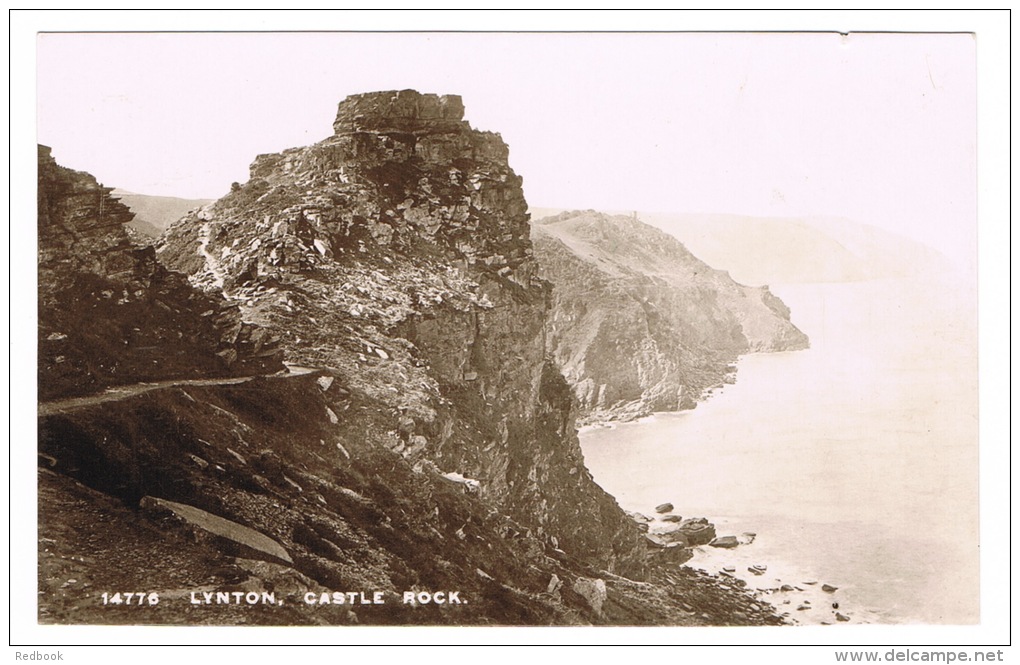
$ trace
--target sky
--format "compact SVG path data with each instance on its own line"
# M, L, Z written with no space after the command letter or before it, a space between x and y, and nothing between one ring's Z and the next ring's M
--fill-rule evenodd
M500 133L509 145L511 166L524 178L525 197L533 207L720 213L776 217L835 216L881 227L920 241L971 265L976 255L976 40L970 34L841 34L827 33L519 34L449 33L344 33L40 34L37 39L38 141L52 147L59 164L93 173L102 183L143 194L217 199L246 178L255 155L313 143L330 136L337 103L351 93L404 88L462 95L471 126Z

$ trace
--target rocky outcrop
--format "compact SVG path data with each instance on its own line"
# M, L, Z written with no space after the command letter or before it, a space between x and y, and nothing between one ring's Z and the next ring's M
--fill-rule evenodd
M633 218L589 211L564 213L536 221L531 230L542 276L554 284L547 346L579 399L584 422L632 418L653 412L692 408L707 390L732 379L733 363L741 353L802 349L808 345L807 337L790 322L790 310L765 287L745 287L693 257L678 240Z
M521 180L507 165L508 149L498 134L473 130L464 119L460 98L401 91L353 96L340 103L332 137L311 146L256 158L250 180L219 201L197 211L170 228L158 245L158 255L168 266L188 273L194 285L236 301L245 317L280 336L289 362L337 371L352 388L384 403L392 422L387 446L412 464L432 464L440 475L454 473L476 481L479 497L555 547L579 555L608 570L640 575L641 553L637 531L585 470L575 432L570 389L546 358L545 328L549 286L538 278Z
M74 602L64 591L70 578L96 589L144 586L164 598L144 616L151 623L440 624L777 624L775 613L700 573L681 568L684 547L650 554L637 527L595 483L584 466L575 431L576 408L571 388L545 353L549 286L537 277L520 179L507 165L507 149L498 135L475 131L463 120L460 99L403 91L356 96L340 104L334 136L312 146L256 158L249 181L171 227L158 243L157 256L215 302L226 298L246 324L275 338L295 371L240 380L174 381L44 405L40 412L40 622L138 623L138 612ZM194 590L290 595L268 609L208 607L183 600ZM381 605L317 607L304 600L309 591L314 599L340 592L381 593ZM464 603L438 606L403 601L439 591L458 592Z
M171 273L156 261L153 249L134 246L124 227L133 214L90 175L58 166L47 146L38 147L39 308L39 392L42 399L85 394L110 386L157 379L262 373L282 369L273 336L242 321L239 310L219 296L197 292L183 276Z

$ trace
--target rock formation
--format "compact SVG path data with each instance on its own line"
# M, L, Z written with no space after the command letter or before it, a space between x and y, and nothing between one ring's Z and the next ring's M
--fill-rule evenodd
M152 388L46 405L40 410L40 621L138 623L136 609L112 608L98 616L65 592L68 577L96 588L144 583L167 599L143 616L152 623L645 624L777 623L769 608L650 549L638 528L591 479L578 448L572 391L545 351L550 288L537 275L520 178L507 165L507 148L498 135L470 129L459 98L404 91L358 95L340 104L333 136L315 145L256 158L248 182L178 222L159 240L157 256L212 300L227 299L246 323L278 341L293 371L231 381L171 381ZM254 612L249 608L174 607L194 588L242 590L256 594L355 591L382 592L383 605L314 608L300 600ZM403 593L456 590L471 603L443 608L403 603Z
M480 496L538 533L615 571L633 557L613 550L637 541L632 528L585 471L574 433L569 389L545 357L544 327L548 286L537 277L521 180L507 165L508 148L497 134L470 129L459 98L404 92L357 95L340 104L333 137L311 146L256 158L249 181L222 199L173 225L157 247L160 258L170 267L190 274L194 284L237 301L246 319L261 324L280 337L289 362L334 370L352 387L385 403L394 421L389 447L412 463L422 461L478 481ZM599 519L605 532L593 537L585 522Z
M542 276L554 284L547 347L577 395L585 422L635 417L653 412L692 408L708 389L731 379L732 364L740 353L755 352L805 349L809 340L789 321L790 310L765 287L748 287L736 283L725 273L711 268L688 252L678 240L631 217L586 211L566 213L536 221L531 229Z
M262 373L283 369L273 336L241 321L239 310L219 296L197 292L182 276L169 272L156 261L153 249L136 247L123 227L133 214L90 175L58 166L47 147L39 146L38 163L39 293L39 392L42 399L85 394L109 386L170 378L187 378Z

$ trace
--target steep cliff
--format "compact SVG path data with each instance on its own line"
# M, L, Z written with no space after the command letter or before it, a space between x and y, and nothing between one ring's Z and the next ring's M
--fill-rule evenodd
M241 321L239 310L219 296L197 292L182 276L170 272L157 262L153 250L133 245L123 226L133 218L131 212L90 175L58 166L48 147L38 147L39 314L39 392L42 399L85 394L108 386L169 378L192 378L263 373L283 369L273 336Z
M577 443L571 389L545 353L549 287L537 277L520 180L507 165L507 148L498 135L473 130L463 121L461 99L402 91L355 96L340 104L334 136L316 145L256 158L249 181L170 227L155 250L163 263L182 272L211 299L228 299L251 328L277 338L292 371L247 378L175 379L40 404L40 616L41 622L335 624L760 624L780 621L767 605L680 564L690 556L683 547L650 546L638 528L590 478ZM100 605L98 591L122 588L160 593L161 602L145 608ZM187 600L222 593L274 597L268 606L212 605ZM318 605L322 593L380 593L384 603ZM459 592L462 604L405 603L406 593ZM41 179L48 200L64 200Z
M724 272L712 269L689 253L678 240L634 218L587 211L565 213L536 221L531 230L542 276L554 284L547 346L578 397L584 421L637 417L651 412L692 408L706 390L727 380L737 355L749 352L806 349L808 338L789 321L789 309L765 287L748 287L736 283Z
M546 367L544 328L548 286L537 277L521 180L507 165L508 148L497 134L475 131L464 120L460 98L404 92L357 95L340 104L332 138L314 145L256 158L249 181L221 200L190 215L168 231L156 250L167 266L189 273L194 284L238 301L245 318L278 334L289 362L334 370L351 386L388 406L393 422L389 447L413 463L427 459L442 471L477 480L482 498L559 546L581 553L610 570L626 569L637 558L632 524L614 517L615 503L593 483L584 466L568 412L569 400L552 367ZM602 524L596 536L586 524L594 520Z

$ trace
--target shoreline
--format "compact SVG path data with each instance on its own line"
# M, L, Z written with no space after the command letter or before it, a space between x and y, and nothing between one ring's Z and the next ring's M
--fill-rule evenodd
M624 511L639 525L649 538L683 548L687 557L680 566L702 574L726 591L742 591L759 603L764 603L787 625L856 625L874 623L881 620L877 613L847 600L841 590L843 582L824 579L805 574L794 562L771 561L755 555L754 543L758 536L755 532L730 533L728 529L719 530L716 525L705 518L683 518L675 513L671 504L666 503L646 512ZM695 538L693 543L678 536L699 523L707 525L705 529L693 530L712 532ZM668 511L659 509L669 505ZM713 539L706 542L708 534Z

